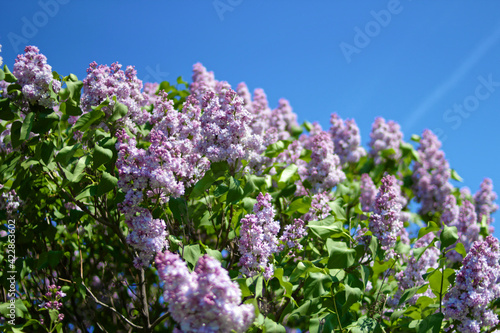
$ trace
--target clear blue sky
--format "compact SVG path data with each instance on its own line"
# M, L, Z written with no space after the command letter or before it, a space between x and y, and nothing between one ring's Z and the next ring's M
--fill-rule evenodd
M406 140L428 128L440 135L447 158L474 193L484 177L492 178L496 191L500 192L499 162L500 156L500 1L429 1L417 0L385 1L298 1L258 0L112 1L42 0L38 1L6 1L1 4L0 39L4 61L11 68L17 54L28 44L38 46L47 57L54 70L64 75L74 73L82 79L90 61L108 65L115 61L125 65L135 65L140 78L146 81L173 80L180 75L190 80L192 64L199 61L215 73L217 79L226 80L234 86L244 80L252 90L261 86L267 94L271 107L275 107L279 98L287 98L301 121L319 121L324 128L329 128L329 114L337 111L342 118L355 118L360 128L364 146L368 141L372 122L377 115L401 123ZM496 237L500 236L500 223L496 221Z

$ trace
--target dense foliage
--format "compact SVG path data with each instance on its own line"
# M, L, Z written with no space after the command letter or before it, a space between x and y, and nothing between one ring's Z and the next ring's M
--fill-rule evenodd
M374 122L367 150L363 146L356 122L332 113L330 130L305 122L301 127L287 100L281 99L273 110L262 88L251 94L243 82L235 90L226 82L218 80L200 64L194 64L191 84L179 77L176 83L141 83L132 66L90 64L83 82L72 74L65 76L55 73L37 47L29 46L17 58L11 72L5 65L0 72L0 147L1 289L0 320L6 332L305 332L494 332L499 325L500 267L499 241L492 236L496 197L491 180L485 179L476 195L451 183L461 179L447 162L438 139L429 129L405 142L399 124L378 117Z

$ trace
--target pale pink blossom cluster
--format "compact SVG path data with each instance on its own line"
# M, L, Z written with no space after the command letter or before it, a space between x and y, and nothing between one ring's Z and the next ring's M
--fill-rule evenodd
M329 202L333 200L331 192L326 191L315 194L312 196L311 207L307 213L303 215L302 219L307 222L310 221L322 220L329 216L331 211L331 207L329 206Z
M200 257L193 272L189 271L186 264L178 255L167 251L156 256L156 265L159 277L163 285L164 298L168 305L168 309L172 318L179 324L177 331L186 333L195 332L215 333L220 332L245 332L252 323L254 318L254 307L250 304L241 304L241 292L237 283L231 281L227 271L222 268L220 262L206 255Z
M339 117L337 113L332 113L330 120L331 126L329 130L334 144L334 151L339 157L342 164L349 162L353 163L358 162L360 158L367 154L364 148L360 146L361 140L359 129L354 119L346 119L345 121Z
M370 217L369 229L378 240L380 245L383 250L388 250L394 247L398 236L403 228L403 223L400 218L401 214L400 194L400 190L395 177L391 175L388 175L383 177L381 181L382 183L378 191L373 208L373 212Z
M388 159L397 160L401 157L400 145L402 141L403 137L399 124L391 120L386 122L384 118L378 116L373 123L370 135L371 139L369 145L371 148L370 154L374 159L376 165L382 163ZM379 153L388 149L393 149L394 153L382 158Z
M500 297L500 285L498 282L500 278L500 266L499 262L500 258L499 243L498 239L490 235L483 241L476 241L464 259L461 267L456 276L454 285L444 298L444 311L445 318L454 320L453 328L457 331L468 333L479 333L483 327L492 327L499 323L498 315L490 308L490 303Z
M278 233L280 229L280 225L278 221L274 220L275 211L272 204L272 198L268 193L264 195L260 193L257 198L257 203L254 205L253 214L248 214L241 220L241 224L239 244L239 251L241 255L239 263L241 267L241 273L249 276L253 276L257 274L263 269L265 278L268 279L272 277L274 270L272 263L269 263L271 256L279 250L278 245Z
M127 116L119 120L132 130L134 129L134 124L142 125L150 120L150 113L143 108L150 99L141 92L142 86L142 81L137 78L137 73L133 66L127 66L124 72L121 68L123 66L116 61L111 66L103 65L99 65L94 61L89 66L87 70L87 76L83 81L83 92L80 103L83 113L92 111L92 107L98 106L108 98L110 103L102 109L108 117L112 115L115 103L112 97L116 97L117 102L121 103L127 106L128 110Z
M40 53L38 48L34 46L26 46L25 53L17 56L12 72L17 79L17 83L22 87L22 92L21 107L24 112L28 112L30 105L37 104L49 108L56 106L56 101L51 95L51 91L56 94L61 90L61 82L53 78L52 67L48 65L46 56Z
M415 162L414 167L413 178L414 184L413 188L417 202L421 203L420 214L434 213L442 211L446 197L451 192L452 186L449 182L450 176L450 170L448 162L445 157L444 151L440 150L441 143L435 134L429 130L425 130L420 141L420 145L418 149L420 160Z
M498 210L498 205L494 202L497 198L497 194L493 190L493 184L491 179L485 178L481 184L479 190L475 193L474 198L475 204L475 208L477 215L478 223L482 222L484 216L489 227L489 232L492 233L494 232L494 228L491 224L495 221L491 215Z

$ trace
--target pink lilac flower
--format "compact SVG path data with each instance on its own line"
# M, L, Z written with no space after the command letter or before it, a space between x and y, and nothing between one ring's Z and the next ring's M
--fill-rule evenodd
M144 82L143 96L145 99L144 105L154 105L159 98L157 94L156 94L158 90L159 86L159 83L154 83L146 82L145 84Z
M403 223L400 218L401 209L401 205L399 201L400 191L395 177L391 175L388 175L383 177L381 181L382 183L377 194L373 208L373 212L370 217L369 228L377 238L382 249L387 250L394 247L397 239L397 237L403 227Z
M83 112L90 112L92 106L97 106L109 98L110 105L102 108L108 118L112 114L115 103L112 97L116 97L117 102L121 103L127 106L128 110L127 117L119 121L125 123L130 129L134 128L133 124L142 125L149 121L150 113L142 108L148 100L141 91L142 87L142 81L137 78L137 73L133 66L127 66L125 71L121 70L122 65L117 62L113 63L110 67L106 65L99 65L95 62L92 62L87 70L87 76L83 81L83 93L81 97L81 108Z
M455 327L457 331L468 333L479 333L482 327L491 327L497 325L499 322L498 316L489 308L490 303L494 300L500 297L500 286L498 282L500 278L500 266L499 261L500 257L499 244L498 239L490 235L483 241L476 241L463 261L462 266L456 276L454 285L444 298L444 314L446 319L454 320Z
M293 256L293 250L302 250L303 246L299 243L300 239L307 236L307 233L305 223L302 219L294 219L294 223L286 225L282 235L279 240L283 243L279 245L279 251L283 251L285 248L285 244L289 249L289 255Z
M133 213L127 212L131 217L126 221L131 230L127 237L127 242L139 251L139 256L134 259L134 266L138 268L148 265L156 254L168 248L166 225L164 221L160 219L153 219L150 211L144 208L139 208L137 209L132 209Z
M170 197L181 197L187 189L203 177L210 164L208 160L199 153L198 148L201 139L200 116L200 110L195 99L190 96L184 106L182 112L176 111L173 107L173 103L164 91L160 91L151 116L153 127L147 139L152 143L146 148L137 148L136 138L127 134L124 130L119 130L117 134L118 139L117 148L118 154L117 165L119 176L118 186L125 192L125 199L119 206L120 211L125 214L125 219L131 231L128 241L139 251L140 255L135 262L136 266L146 265L157 252L167 247L165 225L163 220L153 219L150 212L140 205L147 207L151 204L164 204L168 202Z
M482 222L484 215L486 218L486 222L489 227L490 234L494 232L494 229L491 225L494 221L493 217L491 217L491 214L498 210L498 205L494 203L497 198L497 194L493 190L493 184L491 179L485 178L481 184L479 190L475 193L474 197L476 213L477 213L478 223Z
M464 246L467 252L471 247L474 242L481 239L480 232L480 226L477 222L477 216L473 204L468 200L464 200L460 206L458 218L452 223L450 223L450 226L456 226L459 236L459 240ZM451 258L454 261L461 261L462 257L455 252L455 256Z
M57 94L60 90L61 86L61 82L53 78L52 67L47 64L47 59L44 54L39 53L39 49L34 46L26 46L25 53L17 56L13 69L14 76L18 79L17 83L22 86L22 99L21 106L25 112L29 111L29 105L37 104L49 108L55 107L56 102L51 96L51 90Z
M217 82L214 77L214 72L208 72L204 66L200 63L193 64L193 70L192 81L193 81L190 85L190 90L193 97L201 103L203 98L207 92L214 90Z
M194 271L190 273L184 261L176 254L165 252L157 254L156 261L159 278L163 282L164 298L168 305L168 309L173 319L178 323L180 330L176 328L178 332L188 333L193 332L204 332L209 333L238 331L236 332L245 332L254 320L254 309L252 304L241 304L241 292L237 284L231 281L227 271L222 268L220 262L206 255L201 257L198 261Z
M242 104L244 108L252 114L253 114L252 103L252 98L246 83L242 82L237 85L236 93L242 98L243 102Z
M41 310L61 310L63 303L59 301L67 295L61 291L61 286L57 286L53 284L48 286L48 291L43 297L44 301L40 305ZM59 314L57 320L61 322L64 318L64 314Z
M272 110L270 118L270 127L273 127L277 129L277 140L286 140L290 138L293 127L298 127L297 116L293 111L287 99L281 98L278 102L278 107Z
M239 263L241 267L241 273L250 276L254 276L264 269L264 276L267 280L272 277L274 270L273 265L269 263L270 256L278 251L278 240L277 236L280 229L280 223L274 220L275 212L271 202L272 198L268 193L264 196L261 192L257 198L257 202L254 206L254 213L246 215L241 221L239 248L241 256Z
M361 195L360 196L360 201L361 207L364 212L369 212L371 211L377 195L377 189L373 181L369 175L365 173L361 175L360 184Z
M363 156L367 154L364 148L360 146L361 138L359 133L359 129L354 119L346 119L345 121L338 116L337 113L332 113L330 120L331 126L329 131L334 143L334 151L340 158L342 164L349 162L356 163Z
M434 246L427 248L422 254L418 261L413 250L420 248L427 247L436 236L432 233L428 233L416 241L413 248L410 252L405 270L396 273L395 277L398 282L399 287L395 295L388 300L388 304L393 307L398 307L399 301L405 290L425 284L425 281L422 276L430 268L436 269L438 266L438 261L440 254L440 252L438 248ZM429 287L424 293L414 295L414 296L406 301L413 305L420 296L424 296L433 297L432 291Z
M307 213L303 215L302 219L307 222L310 221L322 220L329 216L331 211L331 207L329 206L329 202L333 200L331 192L324 191L326 192L321 192L313 195L312 198L311 207Z
M373 123L370 135L371 139L369 145L371 148L370 155L374 158L375 164L383 163L387 159L397 160L401 157L400 144L403 138L403 135L400 129L400 125L392 120L387 122L381 117L377 117ZM385 158L380 156L379 152L387 149L393 149L394 153Z
M231 165L236 166L237 162L246 157L249 151L258 149L262 144L262 138L253 134L250 127L252 120L251 114L242 106L242 100L230 86L225 82L218 82L214 90L209 90L202 98L201 134L203 139L200 143L199 149L211 162L226 161Z
M452 187L449 182L450 176L450 170L448 162L445 158L444 152L440 149L441 143L434 133L426 129L423 133L418 150L421 162L416 161L414 165L413 182L414 180L414 191L417 201L421 203L420 213L424 214L442 211L445 200L448 194L450 194Z
M299 166L299 174L301 177L302 181L307 181L312 187L312 193L318 193L331 190L334 187L345 180L345 175L341 168L339 157L334 152L334 146L330 136L327 132L321 131L320 132L311 136L305 143L305 148L311 151L311 161L305 165Z
M19 208L23 203L24 202L20 199L15 190L10 190L12 191L1 193L0 200L0 210L5 210L7 218L9 219L15 216Z

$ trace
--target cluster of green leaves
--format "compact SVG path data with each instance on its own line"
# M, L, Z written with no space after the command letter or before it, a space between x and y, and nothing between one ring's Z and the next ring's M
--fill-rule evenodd
M63 77L54 72L54 77L66 84L59 93L51 96L59 105L58 112L32 104L29 110L20 110L21 92L15 78L5 66L0 78L11 83L8 89L9 97L0 99L1 133L10 125L10 134L3 140L12 150L0 152L0 177L4 193L14 189L23 202L19 211L9 218L3 210L1 220L16 219L16 267L19 296L16 301L17 325L5 329L12 332L44 330L62 332L80 328L84 331L91 327L105 331L171 332L175 324L168 314L154 266L139 271L131 264L137 255L126 241L128 229L118 209L125 196L117 186L116 122L127 114L127 108L112 96L89 112L83 113L79 106L82 83L75 75ZM386 299L394 295L398 288L394 273L405 269L405 261L412 248L398 240L395 258L387 259L376 238L371 235L367 244L359 244L354 236L357 230L368 227L368 214L361 211L359 179L361 174L368 173L378 186L384 174L397 175L403 182L402 190L407 199L412 200L412 163L420 158L411 143L401 143L402 157L397 161L386 159L385 163L375 165L372 158L365 156L357 163L343 166L347 180L335 188L330 217L307 223L308 236L301 240L304 249L291 257L286 250L273 256L274 276L267 281L262 274L243 278L239 272L238 240L242 217L252 212L258 193L270 193L282 229L311 209L311 196L295 196L298 167L294 164L276 163L261 175L236 170L225 162L213 163L207 173L180 198L171 198L167 204L150 207L154 217L167 221L170 251L178 252L192 270L201 255L207 254L217 259L239 285L243 296L242 302L254 304L257 317L250 332L285 332L285 326L312 332L439 332L446 324L442 312L443 295L453 284L458 265L449 266L444 253L454 250L465 256L464 246L457 242L457 229L441 225L439 214L426 216L412 215L412 229L422 227L412 242L428 233L434 233L436 237L429 247L440 241L441 255L438 268L429 270L424 276L426 283L404 291L398 309L386 307ZM58 311L41 310L39 305L48 284L62 285L66 295L63 300L64 322L57 323ZM186 82L179 78L176 86L163 81L158 88L167 91L179 111L189 93ZM290 139L273 144L263 153L269 157L276 157L311 124L305 123L302 129L295 129ZM0 284L8 291L7 262L2 242ZM138 128L138 146L148 147L147 136L151 127L147 124ZM415 304L409 305L406 301L430 288L435 297L421 296ZM109 106L112 100L114 109L108 117L101 108ZM0 314L7 315L7 303L0 304ZM382 157L391 156L395 152L391 149L380 152ZM417 261L427 248L413 251ZM301 158L308 162L311 153L305 150ZM67 120L80 116L72 126Z

